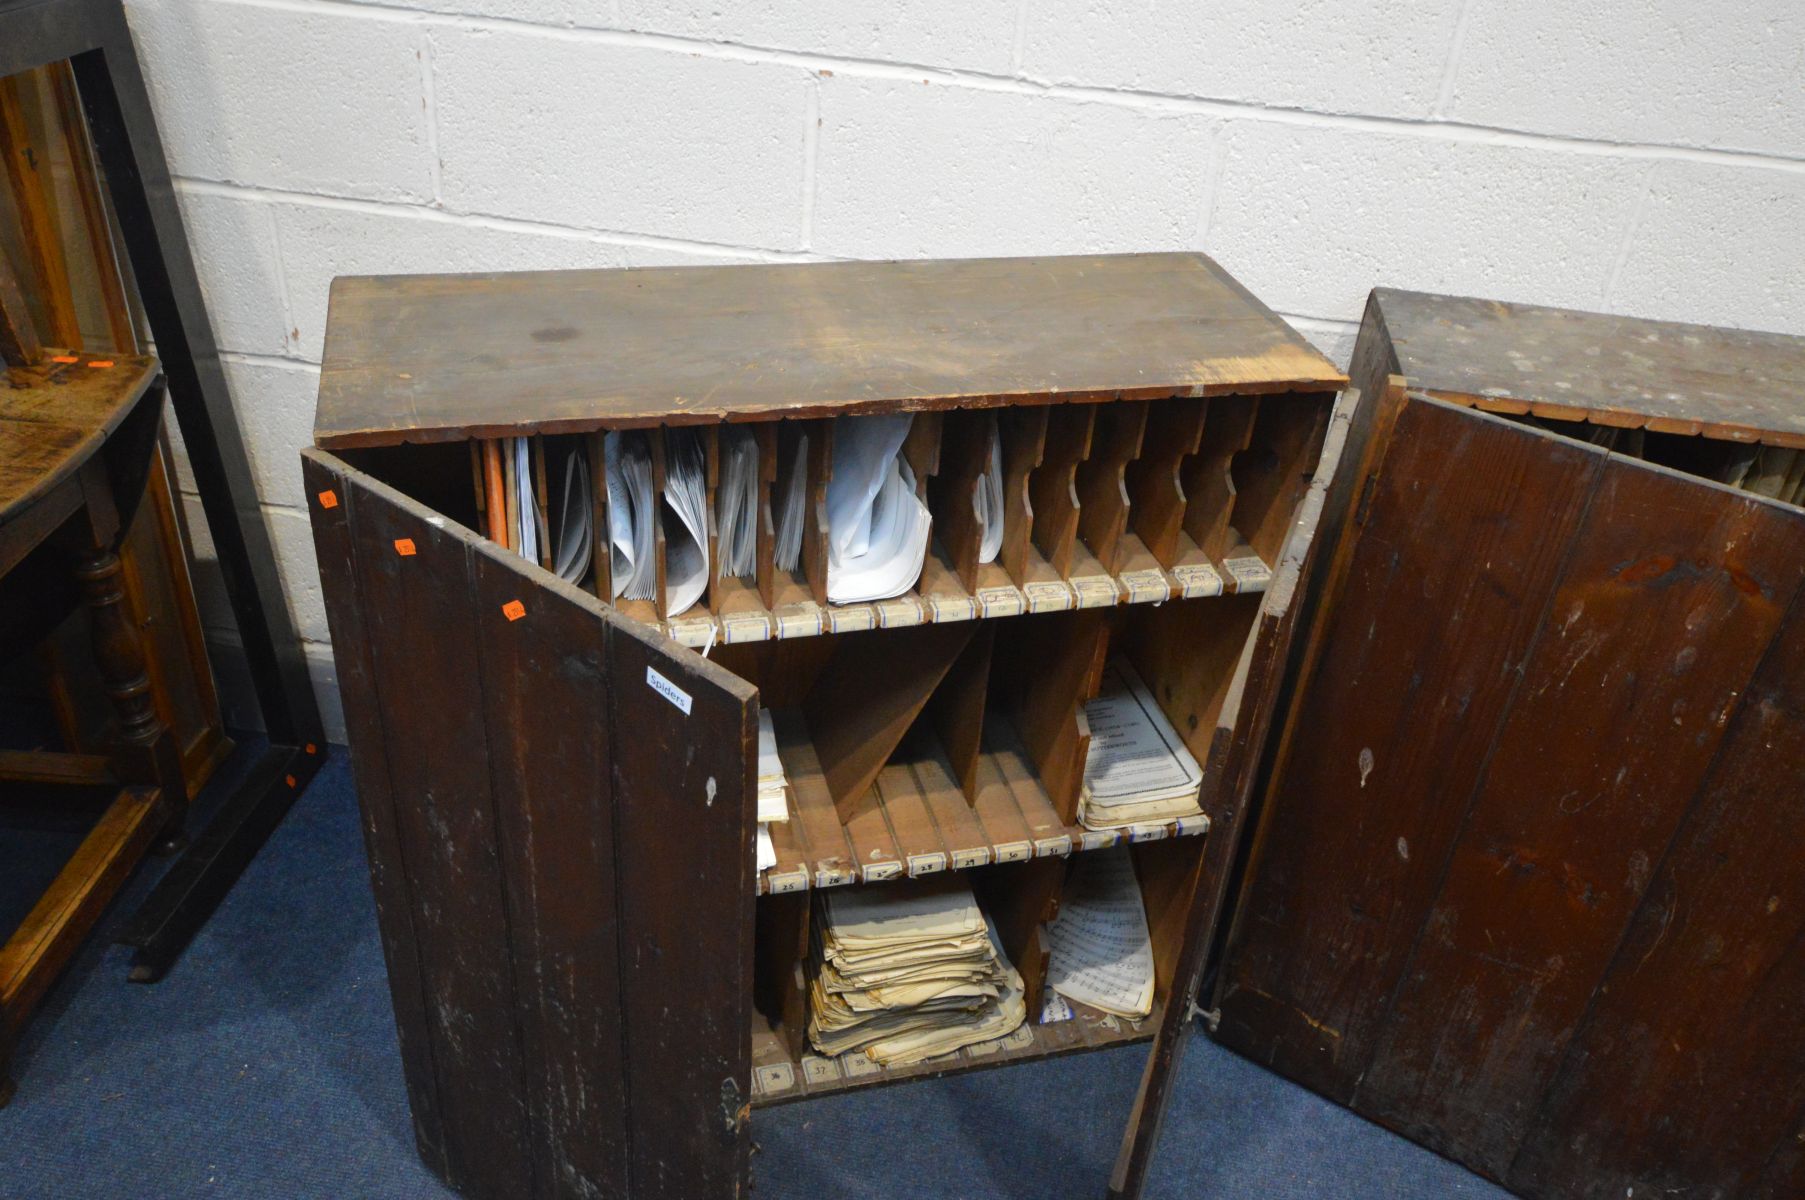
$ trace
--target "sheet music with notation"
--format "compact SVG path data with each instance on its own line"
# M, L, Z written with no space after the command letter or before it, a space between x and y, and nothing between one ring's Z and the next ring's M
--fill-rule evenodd
M1046 979L1049 987L1071 1000L1133 1020L1150 1014L1155 984L1152 950L1143 901L1127 846L1074 856L1056 919L1046 928L1050 952Z

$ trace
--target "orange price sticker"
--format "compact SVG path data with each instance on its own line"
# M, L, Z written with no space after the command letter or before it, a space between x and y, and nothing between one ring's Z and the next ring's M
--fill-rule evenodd
M305 752L311 756L317 753L316 745L313 743L307 743L305 747Z
M525 616L526 610L524 604L516 599L508 602L502 606L502 611L510 622L518 620Z
M415 543L409 538L399 538L394 541L394 547L398 555L405 557L416 555Z
M61 364L73 364L79 361L78 356L68 355L57 355L50 358L50 362Z
M285 781L288 787L293 788L298 784L295 776L291 774L285 776Z
M321 507L328 510L334 508L338 505L339 501L334 490L328 489L318 493L318 499Z
M92 369L104 369L113 367L116 364L111 360L94 360L85 364Z

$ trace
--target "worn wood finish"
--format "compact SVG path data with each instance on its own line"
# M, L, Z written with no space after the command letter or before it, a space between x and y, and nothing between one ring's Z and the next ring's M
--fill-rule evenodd
M1200 399L1177 399L1151 407L1140 457L1128 466L1127 479L1131 496L1132 526L1159 564L1170 568L1177 560L1186 508L1186 498L1180 476L1182 462L1200 449L1206 402Z
M1128 528L1130 501L1125 480L1128 465L1140 455L1149 406L1143 401L1098 406L1090 455L1078 466L1075 483L1079 504L1079 533L1106 573L1113 574L1119 569L1123 556L1122 540Z
M64 350L81 350L82 338L75 310L59 228L54 212L52 184L42 169L45 160L42 147L36 146L23 107L20 81L38 77L36 73L0 77L0 158L4 161L18 218L25 255L36 278L35 292L43 305L49 325L45 339Z
M48 363L23 386L0 389L0 525L10 520L77 472L129 415L159 377L159 366L152 358L79 355L70 363Z
M624 425L997 404L1036 398L1066 400L1336 388L1343 378L1302 338L1203 255L1183 254L609 270L454 276L340 277L333 285L315 439L325 447L506 435L529 422L541 433Z
M371 880L417 1148L427 1167L444 1177L451 1173L444 1108L439 1098L440 1080L433 1044L433 1017L422 953L424 930L402 853L401 817L390 773L388 745L372 647L365 630L365 610L349 518L353 496L337 460L305 447L301 452L303 476L346 727Z
M1473 420L1449 406L1415 402L1404 409L1370 489L1365 525L1376 529L1431 528L1438 538L1360 538L1323 637L1325 646L1287 723L1311 734L1298 740L1268 786L1268 811L1286 814L1259 857L1237 919L1245 937L1224 968L1219 1037L1229 1045L1345 1104L1370 1061L1383 1011L1371 998L1391 994L1456 832L1473 776L1482 766L1508 698L1505 682L1526 653L1603 459L1596 453L1496 419ZM1540 497L1542 517L1535 523L1511 519L1524 494ZM1402 588L1412 597L1409 622L1391 621Z
M36 367L43 357L43 349L27 306L22 289L6 255L0 255L0 367L23 369Z
M1231 468L1234 456L1248 448L1258 410L1258 399L1250 396L1223 396L1207 400L1204 427L1198 454L1185 464L1181 478L1188 501L1184 520L1185 530L1212 561L1220 563L1229 549L1229 530L1235 496Z
M628 1193L628 1129L620 997L618 883L611 762L608 663L605 623L574 589L529 579L516 556L484 543L472 553L474 609L481 634L476 646L491 753L491 777L524 1068L524 1089L536 1196L563 1197ZM524 611L512 619L505 607L518 601Z
M632 622L610 620L608 652L613 681L609 712L619 877L627 1073L632 1139L630 1154L632 1196L660 1200L735 1194L746 1171L751 947L738 932L752 927L757 722L754 690L730 674ZM652 689L654 671L693 699L688 714ZM692 1021L671 1021L671 997L681 995ZM681 861L687 869L674 873L668 864Z
M1798 510L1515 422L1509 437L1538 445L1543 466L1582 457L1597 465L1582 506L1549 482L1499 490L1498 419L1463 409L1790 445L1772 381L1805 377L1805 341L1379 291L1370 301L1352 373L1393 396L1365 426L1374 447L1340 502L1349 519L1284 731L1221 975L1222 1040L1535 1199L1664 1194L1792 1196L1805 1180L1805 1050L1796 874L1800 634L1805 518ZM1375 604L1374 564L1392 566L1410 601ZM1534 628L1484 615L1504 600ZM1374 741L1369 725L1401 731L1397 742ZM1483 522L1449 520L1458 505Z
M1508 1173L1514 1184L1539 1194L1605 1198L1636 1194L1797 1195L1764 1185L1760 1177L1777 1148L1786 1149L1805 1114L1805 878L1799 869L1799 846L1805 842L1805 805L1771 800L1805 793L1805 619L1805 607L1795 598L1790 618L1741 696L1695 806L1648 888L1648 897L1625 934L1529 1138ZM1805 556L1805 519L1791 520L1795 560Z
M1550 418L1789 446L1805 446L1805 416L1798 399L1805 391L1805 339L1790 336L1378 288L1373 300L1383 308L1401 371L1413 385L1441 399L1504 413L1533 413Z
M420 960L447 1155L446 1178L480 1198L521 1195L535 1175L506 906L479 661L473 656L448 653L448 647L476 647L482 635L482 614L476 610L469 571L477 540L363 476L341 471L363 634L381 717L389 786ZM431 708L404 702L419 695L436 698Z
M108 324L112 350L123 353L136 353L140 347L120 269L120 263L102 188L72 65L66 61L45 67L57 115L57 124L66 149L75 194L93 259L101 307Z
M1608 461L1574 540L1500 727L1358 1094L1362 1110L1433 1146L1455 1147L1492 1177L1503 1177L1618 941L1721 742L1724 728L1805 575L1805 523L1773 504L1733 494L1700 505L1694 479L1614 457Z
M1213 828L1199 868L1183 889L1161 901L1162 912L1149 914L1170 928L1176 916L1171 906L1179 903L1187 912L1182 943L1172 968L1171 991L1156 1010L1157 1033L1111 1176L1109 1196L1133 1200L1142 1194L1185 1047L1194 1028L1192 1017L1227 895L1231 860L1240 845L1242 825L1273 720L1278 687L1301 616L1294 603L1316 559L1315 531L1340 460L1356 396L1349 392L1336 401L1325 436L1323 454L1274 573L1274 587L1260 598L1258 611L1217 715L1207 752L1198 756L1206 775L1200 799ZM1200 729L1186 736L1205 737Z

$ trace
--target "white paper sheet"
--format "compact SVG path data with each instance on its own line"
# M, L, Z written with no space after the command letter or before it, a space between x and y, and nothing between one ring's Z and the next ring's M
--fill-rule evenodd
M1004 529L1003 477L1000 438L997 433L995 416L991 413L990 453L986 469L979 477L976 492L976 504L981 533L979 563L988 563L995 560L1002 545Z
M1069 999L1122 1017L1137 1018L1150 1014L1155 984L1152 950L1142 897L1127 846L1075 856L1063 891L1058 916L1047 928L1049 957L1046 980L1049 987Z
M536 564L539 560L539 528L528 437L512 438L516 470L516 496L519 521L517 544L521 556Z
M558 541L553 567L560 578L571 583L579 583L589 570L592 558L593 536L593 505L587 454L580 447L573 450L566 460L558 523Z
M789 820L787 776L777 746L772 716L769 710L761 708L759 714L757 797L757 818L759 822L784 821Z
M604 457L609 503L612 598L651 600L656 590L653 520L655 516L650 451L642 433L608 432L604 438Z
M800 437L786 477L778 482L781 490L774 551L775 564L780 570L793 571L798 570L806 505L807 483L808 437Z
M1194 803L1201 781L1201 770L1139 676L1125 660L1115 658L1106 664L1098 697L1085 705L1091 736L1084 771L1084 790L1087 803L1103 806L1187 797Z
M777 858L771 836L767 828L762 824L757 827L756 838L756 870L764 870L777 864Z
M689 429L679 429L666 432L666 469L665 504L678 520L665 522L667 619L688 611L705 592L708 583L706 459L700 435Z
M758 444L751 431L741 426L728 425L722 429L720 447L720 477L717 493L717 543L723 576L738 578L751 577L756 573L758 477Z

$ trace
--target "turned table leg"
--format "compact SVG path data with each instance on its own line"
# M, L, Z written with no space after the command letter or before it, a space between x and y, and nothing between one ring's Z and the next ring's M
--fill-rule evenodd
M120 559L115 551L94 548L74 568L91 620L92 648L101 679L120 723L120 740L112 756L116 775L124 782L159 785L171 814L158 850L173 850L181 846L186 805L186 789L175 739L156 713L143 643L125 602Z

